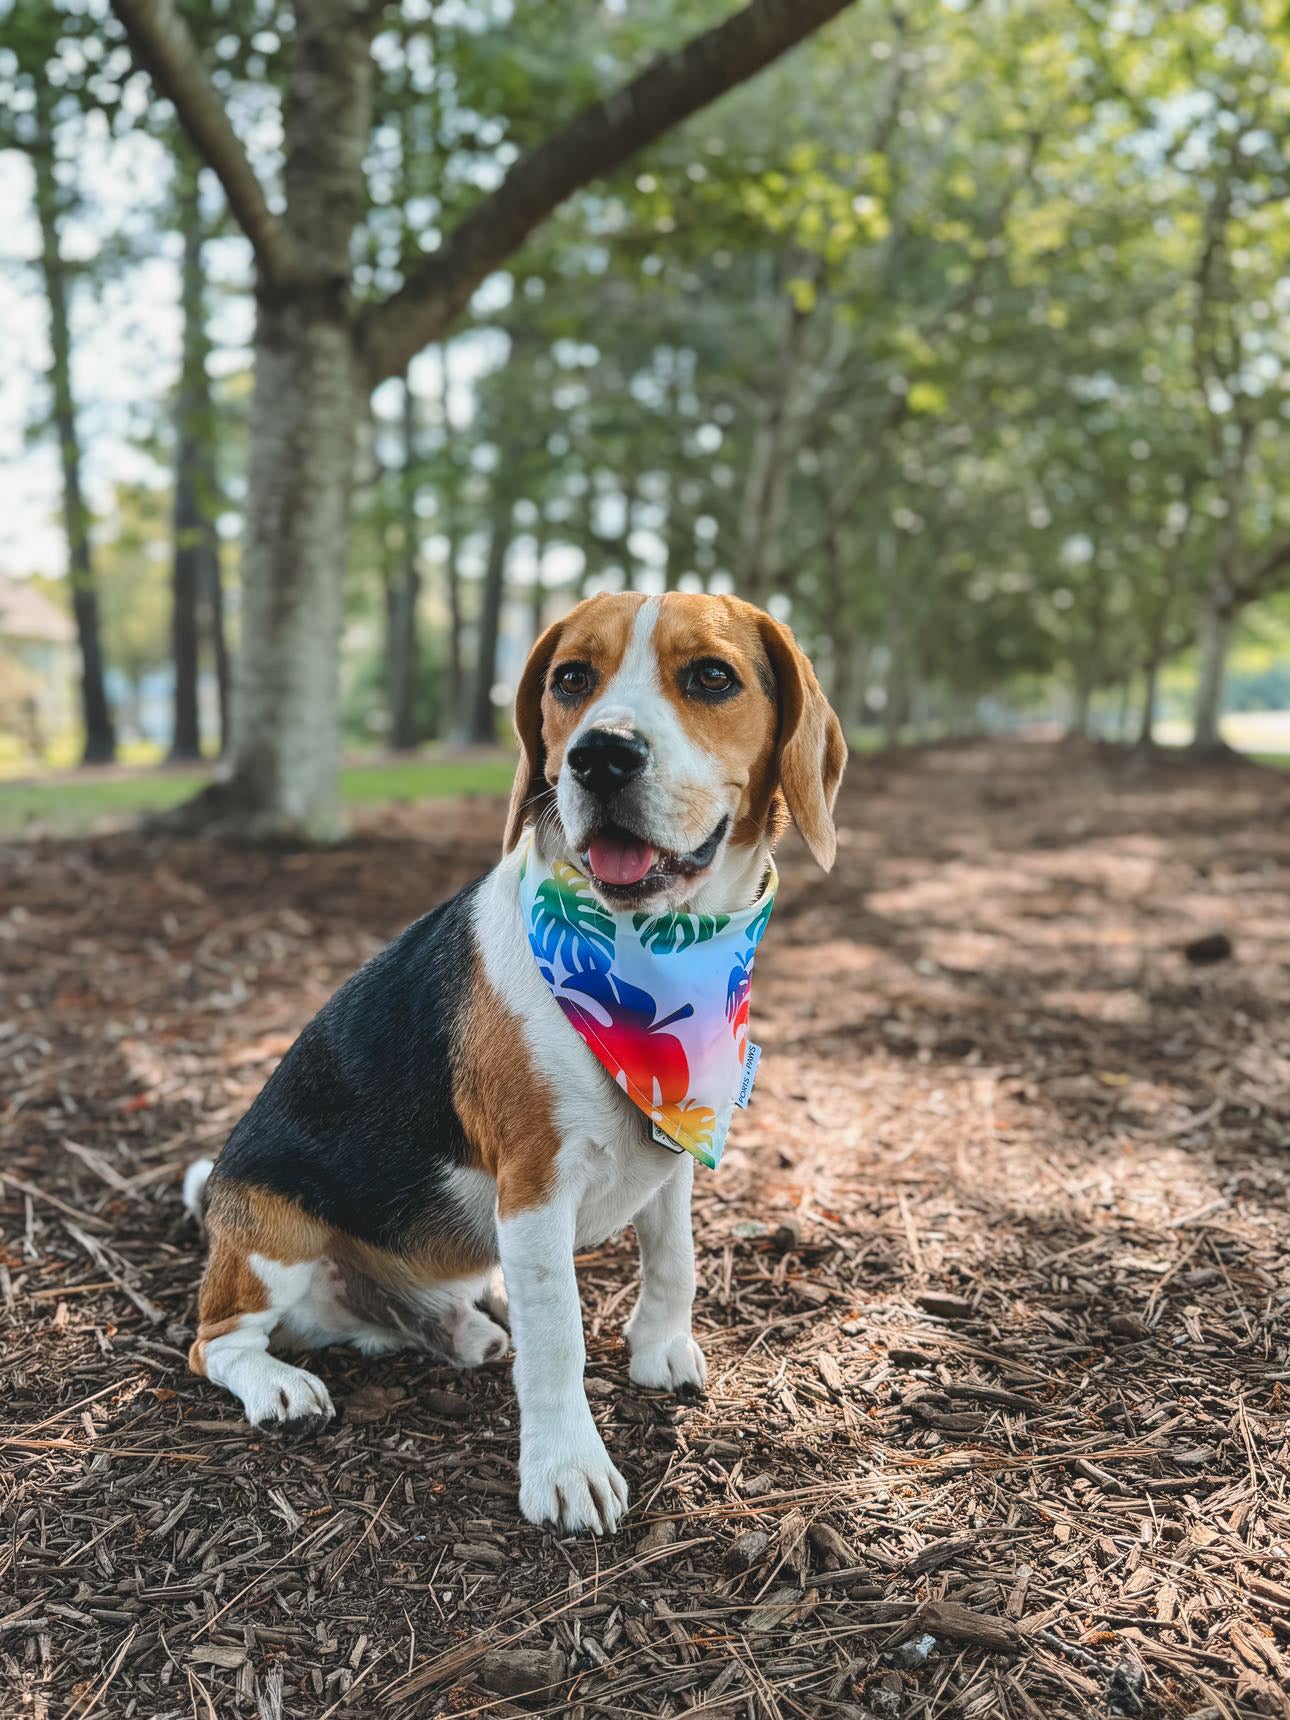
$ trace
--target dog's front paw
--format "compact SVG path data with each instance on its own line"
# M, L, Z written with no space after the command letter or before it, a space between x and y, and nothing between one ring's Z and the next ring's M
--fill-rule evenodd
M656 1343L632 1343L629 1375L633 1383L644 1388L678 1391L687 1390L702 1391L707 1380L707 1363L702 1351L692 1336L687 1331Z
M335 1410L327 1388L317 1375L265 1354L257 1363L242 1395L248 1420L260 1429L309 1434L318 1431L333 1419Z
M628 1504L628 1489L593 1425L582 1437L574 1441L540 1436L522 1444L520 1467L520 1510L529 1523L554 1526L565 1532L590 1531L595 1534L614 1533Z

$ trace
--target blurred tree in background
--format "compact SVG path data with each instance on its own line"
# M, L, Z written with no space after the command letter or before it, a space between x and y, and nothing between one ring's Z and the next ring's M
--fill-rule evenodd
M83 498L56 228L83 142L146 131L163 153L148 219L171 236L181 328L174 393L142 403L173 470L171 616L176 757L199 751L197 676L203 659L227 689L223 591L239 601L229 775L191 809L194 821L270 833L333 831L341 731L406 750L429 738L492 741L517 661L541 623L588 589L732 588L787 615L815 656L844 721L959 732L1061 693L1074 731L1112 710L1121 737L1150 740L1166 666L1194 654L1196 745L1218 748L1225 666L1239 621L1255 605L1264 639L1284 640L1276 595L1290 586L1287 348L1290 343L1290 42L1271 4L1058 0L753 1L661 0L647 7L471 0L0 0L8 144L29 154L45 243L54 428L63 451L69 567L84 655L89 756L111 753L94 601L127 607L121 522L90 530ZM253 343L221 355L209 256L232 247L257 319ZM132 267L127 248L105 245L83 274ZM112 669L131 673L116 623L105 641ZM1278 684L1275 643L1260 685Z

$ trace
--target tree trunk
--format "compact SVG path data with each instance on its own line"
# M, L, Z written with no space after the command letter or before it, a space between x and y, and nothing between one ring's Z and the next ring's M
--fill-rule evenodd
M387 626L386 665L390 747L396 751L411 751L417 746L416 699L420 674L420 656L417 620L421 581L419 561L419 525L416 509L416 437L414 396L405 378L403 386L403 463L399 474L402 539L398 570L387 588Z
M810 316L789 299L786 304L784 332L771 392L757 423L741 508L738 592L749 601L764 605L780 572L783 534L792 472L792 442L803 347Z
M1139 747L1148 748L1154 745L1154 730L1160 662L1158 654L1153 652L1145 665L1143 694L1136 743Z
M494 499L494 513L491 527L478 632L477 657L467 737L471 743L493 745L497 739L497 716L491 691L496 681L496 663L505 580L505 570L513 532L514 498L497 493Z
M206 561L207 590L205 594L216 677L219 720L219 751L221 758L230 750L232 738L232 671L226 633L221 561L217 533L211 530L212 550Z
M85 734L83 756L84 764L110 763L115 759L116 736L106 693L99 613L89 532L89 521L81 484L81 459L72 381L66 271L61 250L61 227L49 87L43 78L35 79L38 138L33 153L37 210L42 242L42 269L48 305L51 358L49 375L53 402L53 419L59 445L63 480L62 500L73 608L81 656L81 703Z
M286 234L304 266L303 278L281 288L259 283L244 552L241 644L236 667L232 770L193 810L201 822L223 821L252 838L329 839L340 834L338 657L360 390L350 287L350 243L364 198L363 159L369 136L370 55L366 24L350 0L314 0L300 11L286 94Z
M623 577L622 590L636 590L638 574L636 559L630 542L633 531L638 494L638 479L633 473L627 480L622 496L624 515L620 546L620 555Z
M1144 688L1135 745L1148 749L1154 745L1154 730L1158 692L1159 674L1164 652L1174 582L1171 576L1164 599L1154 616L1144 670Z
M664 533L665 559L664 580L666 591L678 590L682 574L688 571L686 554L687 542L681 525L679 504L676 496L677 484L673 477L669 482L669 493Z
M858 640L839 531L835 522L827 520L822 540L825 569L825 593L829 627L830 668L829 685L830 700L845 730L849 720L855 698Z
M581 496L582 510L582 535L583 565L577 578L576 591L578 598L586 597L590 581L603 570L603 547L596 526L597 492L593 474L589 470L586 474L586 487Z
M909 655L910 631L904 608L906 593L902 584L898 551L893 531L885 530L878 533L875 556L885 610L883 641L887 654L884 681L885 701L881 710L885 745L892 746L900 744L903 730L909 721L911 696Z
M535 536L534 555L534 575L531 596L531 621L532 635L535 642L543 633L546 600L545 567L548 528L545 512L540 512Z
M439 424L443 472L440 489L443 532L445 539L444 571L448 617L448 687L440 721L440 734L452 740L463 738L465 730L463 650L463 612L460 567L460 484L453 446L454 428L451 417L449 346L446 341L439 346Z
M1220 731L1223 693L1227 659L1235 626L1236 612L1225 591L1219 590L1208 599L1201 621L1199 675L1195 698L1192 747L1200 753L1219 753L1226 750Z
M1091 710L1092 684L1082 668L1078 672L1072 691L1072 708L1066 736L1067 740L1088 739Z
M201 757L199 690L201 626L203 610L209 619L217 664L222 644L222 599L215 517L217 505L212 443L213 411L207 368L209 342L207 337L199 165L185 146L177 154L176 197L178 224L182 238L181 303L183 322L181 373L176 408L176 442L172 582L172 642L175 677L173 727L170 755L173 760L193 760Z
M684 483L682 466L679 471L674 468L666 473L665 516L663 532L665 557L664 574L665 590L670 592L679 588L681 576L689 570L688 562L692 554L693 540L692 531L687 532L682 516L680 493ZM670 360L670 382L668 396L671 419L682 447L685 416L680 354L673 349ZM678 447L676 458L682 458Z
M460 564L460 535L456 497L447 497L445 572L449 617L448 662L448 691L442 727L445 734L453 738L462 731L465 688L463 653L464 621Z

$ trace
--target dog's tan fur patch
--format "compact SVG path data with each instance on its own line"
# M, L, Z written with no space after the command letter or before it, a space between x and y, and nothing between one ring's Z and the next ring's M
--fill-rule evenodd
M496 1180L500 1216L503 1220L546 1201L553 1185L560 1141L553 1118L551 1090L533 1066L527 1050L521 1019L502 1000L476 959L458 1050L454 1060L454 1103L480 1167Z

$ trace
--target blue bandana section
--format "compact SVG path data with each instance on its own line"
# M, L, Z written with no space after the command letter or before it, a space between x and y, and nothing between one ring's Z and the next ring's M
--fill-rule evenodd
M520 905L540 973L572 1026L619 1086L651 1121L655 1140L674 1151L685 1150L710 1169L718 1165L735 1107L747 1104L761 1051L748 1040L752 971L757 948L770 920L778 878L772 863L762 895L749 908L728 914L612 912L597 899L586 876L564 861L548 864L538 853L530 829L521 858Z

